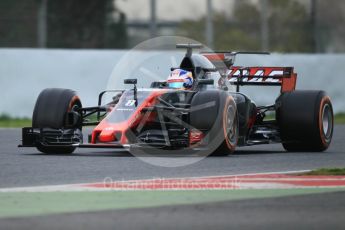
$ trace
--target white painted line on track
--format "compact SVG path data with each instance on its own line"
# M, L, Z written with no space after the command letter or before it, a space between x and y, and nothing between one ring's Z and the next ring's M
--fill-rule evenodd
M20 187L4 188L0 188L0 192L45 192L66 191L109 191L114 189L108 188L98 188L86 187L87 185L94 184L99 184L104 182L97 181L97 182L80 183L74 184L51 185L35 186ZM198 179L202 180L208 178L206 179L223 178L234 177L259 175L282 174L292 174L309 172L311 170L297 170L293 171L288 171L272 172L254 173L238 174L220 175L208 176L188 177L156 178L144 179L122 180L116 180L119 182L128 183L140 181L150 181L159 179L168 180L185 180L194 179L198 180Z

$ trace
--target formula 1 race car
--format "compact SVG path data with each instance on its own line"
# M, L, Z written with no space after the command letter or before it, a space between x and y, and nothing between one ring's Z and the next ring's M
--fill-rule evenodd
M295 90L297 75L292 67L243 67L233 66L237 54L268 54L251 52L209 52L193 53L193 49L202 47L197 44L179 44L176 48L185 48L187 52L178 68L191 72L195 81L190 90L172 89L168 87L165 81L152 82L150 89L137 89L137 79L126 79L123 83L133 85L133 89L104 91L100 93L97 107L83 107L80 99L74 91L67 89L50 88L42 91L38 97L33 113L32 127L22 128L22 147L35 147L43 153L72 153L77 147L92 148L124 148L128 150L138 148L152 148L162 150L205 150L212 155L227 155L234 152L236 147L275 143L281 143L287 151L324 151L330 146L333 132L333 111L330 99L324 91ZM267 106L258 106L247 96L240 92L240 87L245 85L266 86L281 86L281 92L273 103ZM96 126L88 137L88 144L83 143L83 126ZM113 93L113 98L108 104L102 105L104 93ZM266 114L273 114L268 120Z

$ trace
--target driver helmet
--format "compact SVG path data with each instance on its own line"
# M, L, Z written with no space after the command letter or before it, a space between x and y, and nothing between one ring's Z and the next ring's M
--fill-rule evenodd
M191 89L193 85L193 77L192 72L181 69L176 69L172 71L167 80L167 82L168 88L177 89Z

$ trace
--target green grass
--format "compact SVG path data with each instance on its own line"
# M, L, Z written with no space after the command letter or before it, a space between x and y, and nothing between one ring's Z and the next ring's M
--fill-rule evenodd
M335 124L345 124L345 113L341 112L343 113L339 113L334 116L334 120ZM269 113L271 114L267 114L265 118L265 120L270 120L275 119L275 114L273 113Z
M323 175L328 176L328 175L330 176L335 175L333 176L340 175L345 175L345 168L322 168L320 169L313 170L311 171L306 173L300 174L303 175L312 175L321 176Z
M345 113L339 113L335 115L334 120L335 118L335 123L338 124L345 124Z
M30 127L32 123L31 119L27 118L13 118L8 115L4 114L3 114L1 115L0 116L0 127L7 128L17 128L26 127Z
M0 192L0 218L9 217L32 216L65 213L95 211L155 207L170 205L200 204L210 202L216 202L240 200L251 199L281 197L299 195L303 195L323 193L327 192L344 191L344 188L305 188L303 189L259 189L237 190L212 190L178 191L132 191L76 192Z

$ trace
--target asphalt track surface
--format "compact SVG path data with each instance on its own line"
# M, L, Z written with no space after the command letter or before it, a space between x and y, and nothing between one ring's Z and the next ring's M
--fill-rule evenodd
M316 153L299 152L297 153L286 153L280 144L255 146L242 148L238 148L235 154L227 157L211 157L205 158L198 162L190 165L175 168L161 167L148 164L133 156L127 153L101 149L78 149L73 155L45 155L40 153L34 148L18 148L17 146L21 139L21 129L0 129L0 188L78 183L91 182L101 182L107 177L117 180L144 179L178 177L205 176L240 174L252 173L273 172L314 169L324 167L345 167L345 125L336 125L332 145L326 152Z
M91 182L103 181L104 177L110 177L114 180L179 177L206 176L302 170L326 167L345 167L345 126L336 126L332 146L324 153L286 153L280 145L268 145L239 148L235 155L224 157L209 157L191 165L175 168L159 167L148 164L126 153L116 152L107 150L85 149L79 149L74 155L44 155L39 153L33 148L17 149L21 136L20 129L0 129L0 188ZM174 229L178 228L199 229L227 229L231 228L252 229L345 229L345 222L343 218L345 211L345 191L329 193L272 198L253 199L188 205L173 205L161 207L65 214L57 214L40 217L8 218L0 219L0 229L124 229Z

